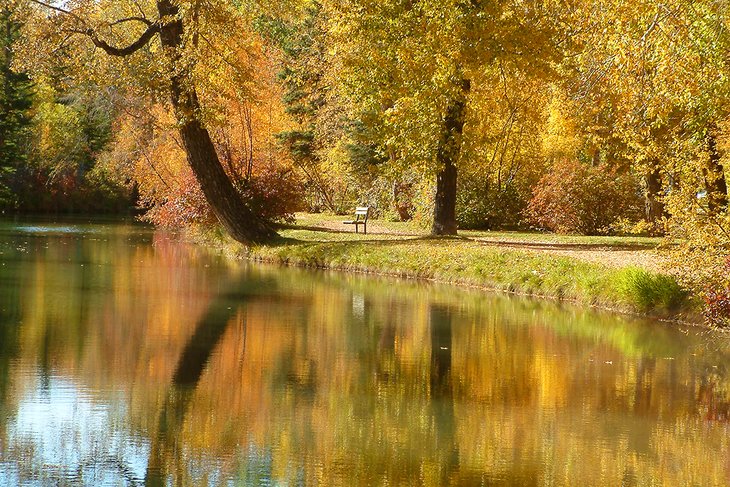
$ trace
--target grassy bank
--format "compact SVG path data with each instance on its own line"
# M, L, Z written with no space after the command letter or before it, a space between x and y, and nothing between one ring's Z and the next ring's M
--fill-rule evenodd
M351 232L300 224L280 231L282 238L269 244L245 249L232 242L226 243L226 250L240 258L279 264L424 279L528 295L566 300L586 305L671 318L686 318L694 313L693 303L672 277L637 267L611 267L545 252L500 247L473 236L452 238L431 238L411 232L358 235ZM614 237L610 243L601 241L602 245L625 246L628 242ZM589 237L590 242L595 244L595 237ZM541 242L545 241L544 235L540 235Z

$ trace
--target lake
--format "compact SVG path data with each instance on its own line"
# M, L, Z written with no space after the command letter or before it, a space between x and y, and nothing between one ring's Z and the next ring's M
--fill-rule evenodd
M429 485L727 485L730 481L730 348L727 335L556 303L425 283L232 262L145 226L127 223L20 223L0 222L0 485Z

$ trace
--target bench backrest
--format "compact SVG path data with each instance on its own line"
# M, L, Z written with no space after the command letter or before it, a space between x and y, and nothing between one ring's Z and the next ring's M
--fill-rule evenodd
M363 220L367 220L369 213L369 207L357 207L355 211L355 215L357 220L360 220L360 217L364 217Z

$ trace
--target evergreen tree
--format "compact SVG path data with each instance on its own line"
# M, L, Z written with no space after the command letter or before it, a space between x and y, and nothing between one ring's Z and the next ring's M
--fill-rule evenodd
M337 80L331 71L331 61L328 57L328 51L332 46L327 32L330 21L325 10L319 1L305 3L299 16L285 21L280 18L262 16L258 20L258 31L276 46L281 54L281 68L278 77L283 90L283 101L287 114L297 123L293 128L276 134L278 141L288 153L292 160L303 172L311 193L317 195L319 200L313 207L321 205L333 212L348 211L356 201L338 197L338 191L332 181L331 166L328 161L333 151L343 156L345 164L340 166L342 171L367 179L372 166L385 162L368 121L363 118L352 119L336 86Z
M15 207L14 175L17 169L27 161L27 142L29 138L31 120L30 111L32 104L32 85L26 73L16 73L12 68L13 44L19 35L20 25L13 17L13 11L9 6L5 6L0 9L0 210Z
M259 19L258 28L266 37L279 47L282 53L282 68L278 75L284 90L283 100L286 106L286 111L299 124L296 129L279 133L278 137L298 164L310 164L316 161L317 142L315 141L316 121L318 112L326 103L328 90L324 82L325 68L325 57L324 32L321 22L321 7L316 1L305 7L303 17L297 21L288 23L276 18L264 17Z

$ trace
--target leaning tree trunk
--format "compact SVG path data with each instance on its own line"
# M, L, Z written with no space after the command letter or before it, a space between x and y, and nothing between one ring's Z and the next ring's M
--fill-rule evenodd
M721 154L717 146L717 142L715 133L716 127L712 126L708 131L707 136L707 145L709 156L706 167L704 170L704 176L707 193L708 203L708 209L711 214L716 214L722 209L727 207L728 201L728 193L726 180L723 166L721 160Z
M443 130L437 153L437 162L439 169L437 179L431 235L457 235L456 214L457 170L456 166L461 150L461 144L466 108L466 99L470 89L470 80L462 80L462 88L458 96L454 98L448 108L444 119Z
M199 119L201 109L195 88L185 78L185 74L177 71L170 78L171 99L187 159L206 198L218 220L234 239L244 243L259 241L275 234L269 224L247 206L224 170L208 132ZM159 0L157 4L158 11L162 19L173 19L160 27L159 35L162 46L170 51L172 59L171 65L179 64L180 58L178 51L182 45L183 27L178 8L171 0Z

